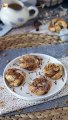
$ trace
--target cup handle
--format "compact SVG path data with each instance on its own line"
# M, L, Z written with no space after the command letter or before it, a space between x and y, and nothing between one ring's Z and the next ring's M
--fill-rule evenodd
M29 16L29 20L35 18L38 15L39 12L38 9L36 7L31 6L28 9L29 12L32 11L32 10L36 12L33 15ZM30 14L29 15L30 15Z

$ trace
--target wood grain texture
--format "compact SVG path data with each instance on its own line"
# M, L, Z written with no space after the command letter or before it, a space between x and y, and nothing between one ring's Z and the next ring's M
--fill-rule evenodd
M13 48L20 48L25 47L23 48L27 47L30 47L42 45L55 44L59 43L62 41L58 38L60 37L55 36L51 36L43 34L22 34L20 35L16 35L10 36L0 37L0 50L8 49Z

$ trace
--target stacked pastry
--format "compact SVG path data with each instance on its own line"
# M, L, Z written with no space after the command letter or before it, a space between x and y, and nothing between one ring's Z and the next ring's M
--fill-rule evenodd
M57 18L55 18L50 21L48 29L52 32L59 32L63 29L67 29L68 25L67 22L66 23L63 19Z

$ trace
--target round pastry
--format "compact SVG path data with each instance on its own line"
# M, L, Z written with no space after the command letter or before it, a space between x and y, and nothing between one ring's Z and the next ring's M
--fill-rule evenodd
M42 95L46 94L46 92L47 94L51 87L51 82L44 77L42 75L41 77L34 79L34 80L29 86L29 90L33 93L39 96Z
M61 19L57 21L55 25L59 25L61 28L62 29L67 28L67 23L63 20Z
M49 63L49 64L44 67L43 71L47 77L50 77L52 79L57 80L63 76L64 70L63 66L60 64Z
M68 27L68 21L67 23L67 29Z
M13 69L8 69L5 75L5 78L7 82L10 86L15 87L19 86L24 82L26 75L23 71L22 73L19 69L11 68Z
M55 32L55 28L51 23L48 28L51 32Z
M52 25L54 26L57 22L58 21L61 19L57 18L53 18L51 22Z
M67 24L64 20L57 18L53 18L55 19L51 19L53 20L51 21L49 26L48 29L52 32L60 32L61 29L63 29L67 28Z
M55 30L57 33L61 31L61 27L59 25L55 25Z
M55 25L55 23L60 19L58 18L53 18L55 19L51 19L53 20L51 21L49 26L48 29L52 32L56 32Z
M38 68L39 68L41 59L39 57L31 55L27 55L25 56L24 56L19 59L20 65L20 67L24 68L28 70L32 71Z

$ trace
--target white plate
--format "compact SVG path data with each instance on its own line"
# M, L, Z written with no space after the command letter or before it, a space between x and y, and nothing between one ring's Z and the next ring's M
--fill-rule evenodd
M22 69L17 65L18 63L18 59L22 56L15 58L17 59L12 60L6 67L4 70L3 76L4 82L6 86L7 89L14 95L19 98L26 100L39 100L46 99L58 93L64 86L67 80L67 73L65 68L63 65L64 69L64 74L62 78L58 80L57 79L55 84L55 80L52 80L52 86L50 90L47 94L40 96L35 95L30 92L28 88L28 84L37 77L38 77L41 75L39 74L44 75L44 72L43 74L42 70L46 64L50 63L49 62L53 63L57 63L62 64L61 62L54 58L48 55L35 53L30 54L32 55L36 55L42 58L43 58L43 64L39 67L41 68L39 68L35 71L30 73L29 71ZM17 87L13 88L15 87L10 88L9 85L8 86L5 80L5 73L7 70L8 69L13 67L13 68L17 68L24 71L25 73L26 71L26 77L24 86L23 83L21 86Z

